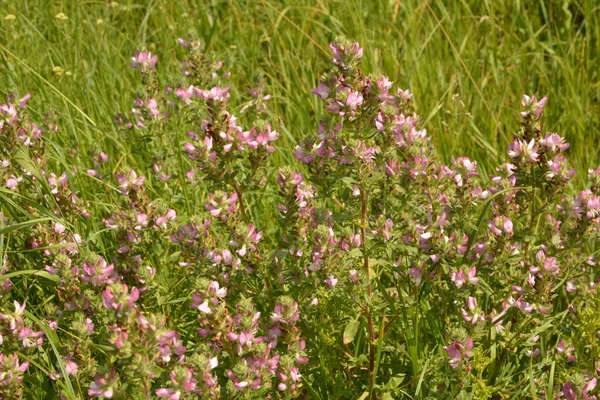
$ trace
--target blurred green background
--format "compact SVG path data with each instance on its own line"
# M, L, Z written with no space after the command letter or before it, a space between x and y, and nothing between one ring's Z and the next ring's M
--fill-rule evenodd
M435 142L440 157L449 162L451 155L470 157L478 161L482 173L489 173L504 157L506 146L518 125L519 102L523 93L549 96L545 114L546 129L566 136L572 147L567 154L579 172L576 186L583 185L586 169L600 165L599 143L600 139L600 2L596 0L448 0L444 1L400 0L256 0L111 2L99 1L0 0L0 92L33 93L32 106L36 113L54 112L61 127L60 136L53 139L60 145L92 151L100 147L127 153L136 145L123 139L111 120L117 112L130 109L139 85L139 74L129 68L130 57L135 49L148 49L159 55L158 72L163 83L172 81L181 68L176 57L183 54L176 42L177 37L202 39L209 51L224 59L240 94L259 76L265 77L272 115L277 115L276 128L282 132L280 163L291 157L291 149L305 134L316 129L321 105L310 92L328 66L328 43L340 34L360 42L365 50L363 66L367 72L384 73L400 87L412 90L414 102Z

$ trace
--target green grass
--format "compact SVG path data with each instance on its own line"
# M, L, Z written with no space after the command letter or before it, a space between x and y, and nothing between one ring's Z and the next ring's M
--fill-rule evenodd
M131 109L132 88L138 87L137 74L127 66L134 49L148 48L159 55L159 74L165 82L178 71L176 37L196 37L202 39L213 53L221 56L244 88L259 73L265 77L268 92L274 96L270 106L282 119L275 124L284 134L279 146L288 151L306 133L315 129L319 106L310 90L327 67L328 43L341 33L365 46L365 71L387 74L398 86L412 90L418 112L423 116L442 159L463 155L476 159L485 174L499 161L517 124L518 103L523 92L550 96L545 113L546 129L559 132L571 142L570 159L580 172L600 164L597 148L600 142L600 3L595 0L485 1L303 0L228 0L196 2L163 0L109 4L101 1L0 1L0 7L1 64L0 91L32 92L34 109L43 112L54 109L62 130L55 142L87 151L100 147L126 154L132 150L112 125L112 117L117 111ZM61 12L69 18L63 22L55 17ZM289 158L289 152L282 151L280 157ZM52 71L62 67L63 75ZM11 13L16 20L4 19ZM575 182L581 184L584 173Z

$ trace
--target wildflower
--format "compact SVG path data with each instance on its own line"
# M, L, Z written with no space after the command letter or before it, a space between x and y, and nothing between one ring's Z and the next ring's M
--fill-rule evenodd
M227 101L229 97L229 91L230 87L228 86L223 88L215 87L212 88L208 91L197 89L195 89L195 93L201 98L205 100L223 101Z
M538 101L536 96L523 95L522 99L521 104L526 110L521 112L521 116L526 117L533 114L536 118L540 117L544 106L548 98L544 96L544 97Z
M7 180L5 186L9 189L14 190L17 188L18 184L18 183L22 181L22 178L20 177L18 178L13 175L11 175Z
M227 295L227 288L221 288L218 282L214 281L210 281L208 286L208 290L200 293L192 293L192 308L196 308L206 314L210 314L212 311L210 304L214 305L218 305L220 303L220 299Z
M409 275L414 279L416 287L417 286L419 286L422 281L423 273L422 269L415 267L414 267L409 270Z
M77 374L78 370L78 364L74 362L71 360L67 359L65 363L65 370L68 376L69 375L73 375Z
M23 348L27 348L39 346L44 342L43 336L45 335L43 331L34 332L30 328L24 327L18 332L18 340L22 341Z
M192 85L185 89L181 88L177 89L176 94L177 97L184 101L186 105L190 105L192 102L191 100L196 93L196 88Z
M115 176L121 190L121 194L125 195L129 194L130 190L138 191L144 184L146 178L142 176L138 177L136 172L132 168L125 174L121 173L117 173Z
M108 286L102 294L103 305L108 309L119 310L126 308L135 308L135 303L139 298L139 290L133 286L130 293L126 284L114 284L109 286Z
M135 51L133 56L131 60L132 61L131 66L132 68L141 70L139 72L145 73L150 70L155 70L155 65L157 61L157 55L152 56L151 52L145 52Z
M116 382L116 372L113 368L108 374L101 374L97 372L94 377L94 381L90 385L88 389L88 395L91 397L97 397L112 398L114 394L114 386Z
M346 105L352 110L356 110L363 102L363 98L362 94L355 92L350 92L347 97L346 100Z
M220 192L213 194L209 194L209 202L205 204L206 210L214 217L222 216L222 218L226 218L226 216L221 214L224 210L230 213L234 213L236 211L237 197L237 193L235 192L230 195L225 192Z
M275 305L273 314L271 316L271 321L275 323L280 323L288 325L294 322L299 320L300 314L298 311L298 303L294 302L290 305L288 300L284 299L282 302Z
M81 270L81 278L84 282L88 282L95 286L102 286L111 284L115 282L116 278L114 275L114 265L106 262L104 258L98 256L95 260L89 261L84 261Z
M325 100L329 97L329 93L330 91L329 87L322 82L317 86L317 88L311 90L312 93L318 96L323 100Z
M61 22L66 22L69 18L65 14L61 12L61 13L56 14L55 18Z
M163 229L167 229L167 223L170 221L175 221L177 217L177 215L176 211L172 209L168 209L165 215L160 216L155 219L155 227Z
M561 137L556 133L547 132L545 137L539 139L539 144L551 151L555 153L564 151L569 148L569 143L566 143L565 139Z
M331 275L325 280L324 281L327 285L331 287L335 287L337 285L338 281L338 279L333 275Z
M179 400L181 393L180 391L176 391L173 389L163 388L155 390L156 395L161 398L167 398L170 400Z
M508 156L511 158L515 158L526 164L529 163L533 163L537 161L539 156L538 150L538 146L535 142L535 139L531 139L528 143L525 140L515 139L508 147Z
M478 309L477 301L474 297L469 296L466 302L469 310L472 314L469 314L465 309L461 309L462 314L465 321L474 324L480 321L484 321L485 319L483 312Z
M557 342L556 349L557 353L562 354L564 354L568 360L568 361L572 362L576 361L576 356L573 354L575 350L574 346L572 345L567 346L567 345L563 339L562 339Z
M346 69L349 67L349 63L356 59L360 59L363 54L363 50L357 42L351 43L332 42L330 45L330 48L333 54L331 61L335 64L344 69Z
M473 285L478 285L479 280L476 276L476 266L472 266L469 270L467 274L462 270L452 271L451 276L451 281L460 289L467 281Z
M24 326L24 322L22 317L24 313L26 306L26 301L21 304L15 300L14 305L15 311L11 314L0 314L0 320L3 320L9 323L9 328L13 334L17 334Z
M59 234L63 234L66 230L66 227L62 224L59 222L55 222L53 228L55 232Z
M448 346L443 347L447 354L450 358L449 365L453 368L457 368L463 359L469 359L471 356L470 351L473 347L473 341L471 338L467 338L463 343L453 342Z
M20 385L23 380L23 373L28 370L29 365L29 361L20 362L17 354L0 354L0 387L5 386L16 384Z

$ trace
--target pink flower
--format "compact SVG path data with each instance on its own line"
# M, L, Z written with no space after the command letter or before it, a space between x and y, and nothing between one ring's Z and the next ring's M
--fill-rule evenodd
M526 117L532 114L538 118L540 117L544 106L548 98L545 96L538 101L536 96L523 95L522 99L521 104L526 110L521 112L521 116Z
M346 105L352 110L356 110L363 102L363 97L361 93L354 92L350 92L346 100Z
M473 297L469 296L466 302L469 310L471 314L464 309L461 309L462 314L465 321L474 324L480 321L484 321L485 319L484 314L478 308L477 300Z
M519 160L524 163L533 163L537 161L539 156L538 150L538 146L535 142L535 139L531 139L528 144L525 140L515 139L508 147L508 156L511 158L515 158Z
M92 262L88 261L84 261L81 270L81 278L84 282L88 282L95 286L104 286L115 282L116 278L114 275L114 264L108 264L100 255Z
M352 60L361 58L363 54L363 50L357 42L351 43L344 45L338 42L332 42L329 46L333 54L333 58L331 60L333 63L345 69L348 67L347 63Z
M177 215L176 211L172 209L168 209L165 215L160 216L155 219L155 227L163 229L167 229L167 223L170 221L175 221L177 217Z
M86 326L86 330L88 334L91 334L94 330L95 325L90 318L86 318L85 324Z
M565 139L560 136L556 133L547 132L544 138L539 139L539 143L553 152L560 152L564 151L569 148L569 143L566 143Z
M111 370L111 372L106 376L96 373L94 380L90 385L88 389L88 395L92 397L97 397L112 398L114 394L112 386L113 382L112 381L116 378L116 374L115 370Z
M570 382L565 382L567 383L564 383L562 388L563 396L564 394L566 400L578 400L578 397L571 383Z
M311 94L312 93L318 96L323 100L325 100L329 97L329 93L330 91L329 87L322 82L317 86L317 88L311 90Z
M22 341L23 348L29 348L39 346L44 342L43 336L46 334L42 331L34 332L30 328L24 327L19 331L18 335L18 339Z
M135 51L133 56L131 60L132 60L131 67L135 69L139 69L143 74L149 70L153 70L157 61L157 55L152 56L151 52L145 52Z
M201 98L207 100L222 101L226 101L229 97L229 91L230 87L228 86L224 88L214 87L207 91L195 89L197 95Z
M220 217L225 220L227 218L226 215L222 215L224 210L230 213L234 213L236 210L237 198L237 194L238 193L234 192L230 195L224 192L218 192L214 194L209 194L209 202L205 204L205 209L214 217L222 216Z
M471 356L469 352L473 346L473 341L471 338L467 338L463 344L457 342L453 342L450 346L444 346L443 348L451 359L448 364L453 368L457 368L463 358L467 360Z
M182 392L178 391L177 392L173 389L162 388L155 391L156 395L161 398L167 398L170 400L179 400L181 393Z
M476 266L472 266L469 270L468 275L469 284L470 282L472 285L476 285L479 283L479 279L477 278L476 277L477 270Z
M324 281L327 285L331 287L335 287L337 285L338 281L338 280L335 276L331 275L325 280Z
M102 292L102 298L105 308L109 309L120 310L124 308L135 308L135 303L139 298L139 290L133 286L130 293L128 292L128 288L126 284L113 284L106 288L104 292Z
M146 178L142 176L138 177L136 172L131 168L126 175L118 172L115 176L120 187L122 195L127 195L132 188L135 191L139 190L144 184Z
M179 88L176 92L176 96L180 98L182 100L188 105L192 103L191 98L196 94L195 89L196 89L193 85L188 87L188 89Z
M461 270L457 271L453 271L451 274L451 280L456 286L456 287L460 289L465 283L466 282L466 278L464 272Z
M59 234L63 234L66 230L66 227L62 224L59 222L55 222L53 228L55 232Z
M78 371L78 366L75 362L68 360L65 365L65 370L67 373L67 375L73 375L77 373Z

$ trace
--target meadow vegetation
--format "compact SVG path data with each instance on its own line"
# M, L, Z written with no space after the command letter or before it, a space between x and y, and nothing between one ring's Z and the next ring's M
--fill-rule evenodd
M595 0L533 1L242 1L56 2L0 0L0 90L6 98L0 108L0 398L229 398L594 399L600 366L597 243L600 230L600 170L597 150L600 130L600 6Z

